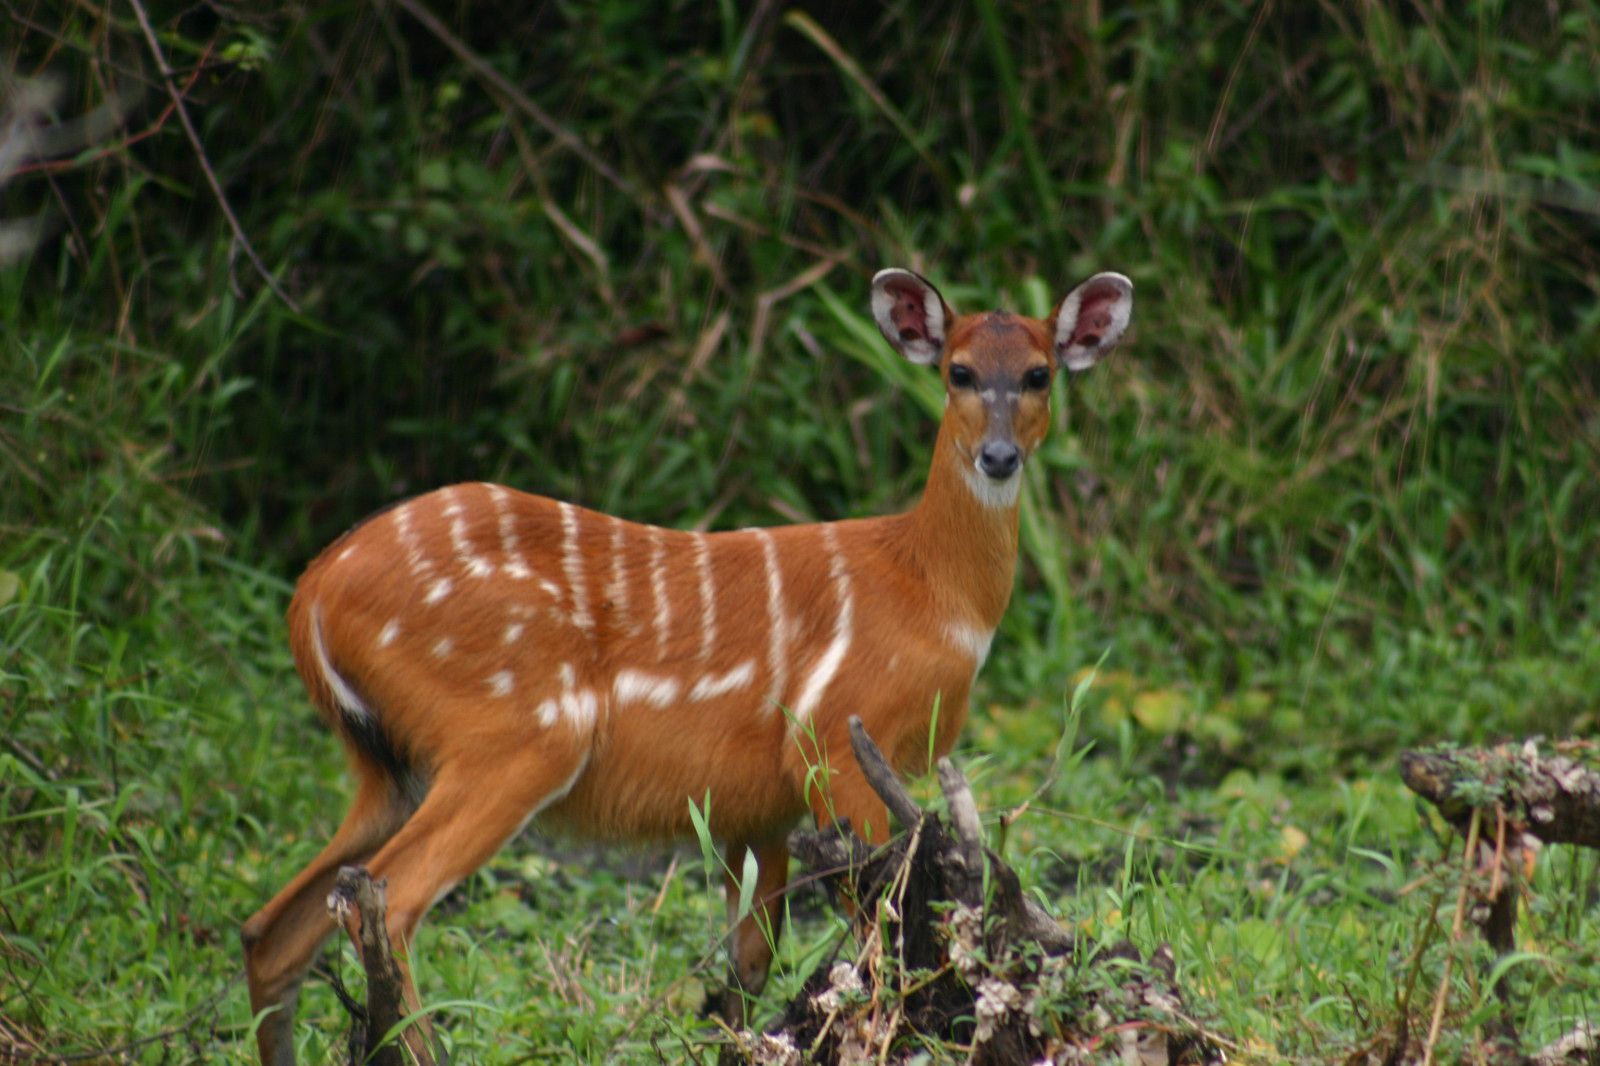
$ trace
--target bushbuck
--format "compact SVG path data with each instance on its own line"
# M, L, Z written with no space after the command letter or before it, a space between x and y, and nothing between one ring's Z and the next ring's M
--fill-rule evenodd
M958 315L925 278L894 268L873 277L870 310L885 339L909 361L939 367L947 398L922 499L904 514L703 534L654 527L489 483L457 484L408 500L360 524L325 550L301 576L287 614L294 659L314 705L342 742L357 791L332 841L242 928L252 1009L274 1008L257 1029L261 1061L272 1066L293 1063L292 1018L299 982L334 925L325 901L340 865L361 864L388 883L388 929L402 956L426 910L537 816L541 824L587 837L636 840L680 837L692 831L690 803L701 803L734 871L749 848L756 861L755 908L730 931L731 988L756 994L769 971L787 875L786 831L807 811L822 825L842 819L870 842L886 838L887 812L854 763L846 722L855 714L901 774L920 770L952 748L966 718L968 695L1011 594L1017 555L1021 469L1047 434L1054 375L1090 368L1120 340L1132 313L1132 283L1119 273L1098 273L1071 290L1045 320L999 311ZM407 975L408 1010L418 1002Z

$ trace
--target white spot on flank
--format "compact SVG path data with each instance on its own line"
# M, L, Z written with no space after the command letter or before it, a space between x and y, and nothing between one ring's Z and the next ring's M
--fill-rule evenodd
M572 622L581 629L587 631L592 629L594 620L589 611L587 593L584 583L582 559L577 541L578 521L576 510L568 503L562 501L559 505L563 530L563 569L567 579L573 605Z
M380 633L377 643L378 648L385 648L394 643L401 631L398 618L389 620Z
M738 666L720 675L707 675L698 680L690 692L690 698L696 701L702 701L716 698L747 686L753 681L755 674L755 660L746 660Z
M712 571L709 545L705 534L695 534L696 556L699 575L702 638L699 658L705 662L710 659L716 638L716 610L714 580Z
M572 663L561 663L557 671L563 691L558 695L541 701L535 709L534 713L542 725L549 727L555 725L558 720L565 719L568 724L580 730L591 730L598 716L599 698L593 690L576 688L576 674Z
M614 694L619 704L634 702L647 702L659 708L667 707L677 700L680 689L680 683L674 678L657 676L630 669L624 669L617 674L614 683Z
M513 690L514 682L512 673L508 670L501 670L486 679L492 695L499 697L507 696Z
M397 541L404 552L409 569L414 576L423 577L431 572L433 565L423 552L421 541L412 524L411 512L415 501L408 501L396 507L393 512Z
M769 531L757 528L754 533L762 545L768 591L768 610L769 632L768 664L770 679L768 698L769 705L781 705L787 682L787 642L789 622L784 609L781 574L775 544Z
M452 590L453 585L450 579L446 577L441 577L432 583L424 599L425 604L432 605L438 603L448 596Z
M502 642L509 645L515 642L520 637L524 630L524 625L521 622L509 624L503 632Z
M853 600L849 576L833 525L822 525L821 529L822 537L829 552L829 571L835 594L837 609L832 639L810 674L794 707L797 722L805 722L818 706L829 684L837 672L851 643L853 634Z
M1003 480L997 481L984 473L975 458L971 465L962 465L962 472L968 487L984 506L992 508L1008 508L1017 504L1022 480L1020 469Z
M337 556L337 561L342 562L351 557L356 551L356 545L352 544L344 548Z
M570 725L581 730L592 728L597 717L598 701L596 694L592 690L584 689L563 693L561 700L561 710Z
M447 637L442 637L436 641L432 647L431 652L434 657L442 659L446 657L450 654L454 647L452 638Z
M333 668L328 658L321 625L319 607L314 604L310 613L312 649L317 668L332 694L336 703L346 716L356 722L364 722L371 719L371 712L345 680Z
M992 630L984 630L963 622L952 621L946 624L945 633L950 643L973 659L975 672L983 666L989 652L994 634Z

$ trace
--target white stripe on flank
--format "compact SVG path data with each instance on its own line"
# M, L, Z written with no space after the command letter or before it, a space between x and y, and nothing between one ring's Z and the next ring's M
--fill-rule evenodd
M520 552L519 540L515 527L515 517L508 506L509 494L502 486L488 483L487 487L497 518L497 526L500 539L500 551L505 560L502 566L503 571L515 580L531 579L535 575ZM560 592L548 581L541 582L550 589L553 596Z
M316 666L332 693L335 701L347 717L358 723L371 720L371 711L342 677L332 667L327 654L320 619L320 609L314 603L310 612L312 648Z
M440 491L447 504L440 514L450 519L449 532L456 559L470 575L481 579L493 575L495 568L489 562L476 554L467 534L466 509L459 500L456 488L450 487Z
M393 516L398 544L404 551L409 569L414 576L422 577L432 572L433 563L424 554L420 539L412 525L411 512L414 501L406 501L395 508Z
M817 708L829 684L836 674L852 641L853 633L853 599L849 575L832 525L822 525L821 532L830 557L829 570L837 604L833 638L813 669L795 705L794 711L797 723L804 723Z
M781 706L787 683L787 642L789 623L785 613L782 595L782 581L775 544L769 531L757 528L754 533L762 545L768 590L768 610L769 632L768 664L770 679L768 694L768 705Z
M690 693L690 698L696 701L709 700L733 692L750 684L755 676L755 660L745 660L742 664L720 675L708 675L701 678L693 687Z
M945 633L950 643L973 659L975 672L982 667L988 655L994 634L992 630L983 630L964 622L952 621L946 624Z
M629 594L627 576L624 565L623 553L625 528L622 520L613 515L610 519L611 525L610 550L611 556L611 576L604 593L614 606L619 627L625 626L630 633L638 632L629 618Z
M578 525L576 510L569 504L563 501L559 504L563 530L563 569L566 576L573 604L572 623L585 631L592 629L594 620L589 611L581 556L579 552L577 540Z
M658 527L652 527L650 532L651 542L651 581L655 612L655 627L658 659L665 657L667 636L671 619L671 604L666 588L664 532Z
M710 659L716 639L716 611L714 582L708 541L704 534L697 532L694 536L699 574L702 637L700 653L702 663Z
M633 702L647 702L659 708L667 707L677 700L681 684L674 678L658 676L631 669L624 669L617 674L614 683L614 694L619 704Z

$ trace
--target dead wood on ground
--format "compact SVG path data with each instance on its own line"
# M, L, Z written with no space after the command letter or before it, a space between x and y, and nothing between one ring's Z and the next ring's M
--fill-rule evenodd
M978 1064L1076 1062L1110 1053L1130 1063L1193 1064L1223 1061L1218 1042L1189 1016L1175 981L1174 959L1165 945L1147 959L1129 942L1102 949L1078 941L1026 893L1012 868L986 847L976 805L964 775L946 759L939 762L938 776L948 809L947 819L922 811L855 719L851 723L853 748L867 778L905 830L877 851L840 828L792 833L790 849L812 872L834 881L858 916L855 957L824 962L813 972L774 1028L760 1034L741 1034L741 1049L749 1062L765 1064L897 1062L934 1043L970 1048L970 1061Z

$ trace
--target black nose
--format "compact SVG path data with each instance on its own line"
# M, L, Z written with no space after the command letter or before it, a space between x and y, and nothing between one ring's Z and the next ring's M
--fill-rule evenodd
M984 473L993 479L1000 480L1007 478L1016 471L1020 464L1020 453L1016 445L1008 442L991 441L983 443L979 455L979 464Z

